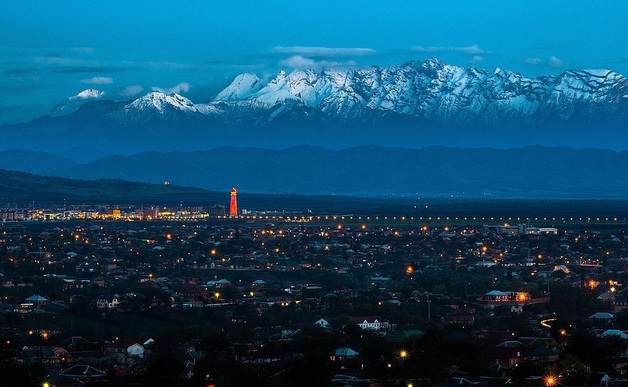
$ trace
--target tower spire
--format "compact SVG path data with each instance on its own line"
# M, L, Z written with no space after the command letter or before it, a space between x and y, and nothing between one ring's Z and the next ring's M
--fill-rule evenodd
M232 188L230 196L231 196L230 200L229 215L232 216L237 216L238 214L237 199L237 192L236 187Z

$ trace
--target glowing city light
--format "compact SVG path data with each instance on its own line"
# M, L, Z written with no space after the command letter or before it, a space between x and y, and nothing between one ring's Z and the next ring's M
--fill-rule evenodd
M545 377L545 385L549 387L555 386L557 383L556 377L552 375L549 375Z

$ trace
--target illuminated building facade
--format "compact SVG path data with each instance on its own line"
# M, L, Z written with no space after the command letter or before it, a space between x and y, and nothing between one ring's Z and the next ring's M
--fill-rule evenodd
M237 199L237 192L236 188L232 188L230 196L231 196L230 200L229 215L232 216L237 216L238 214Z
M519 304L534 303L532 298L530 294L526 292L514 292L510 291L506 292L494 290L493 291L486 293L483 298L483 303L491 305L497 305L501 304L506 305Z

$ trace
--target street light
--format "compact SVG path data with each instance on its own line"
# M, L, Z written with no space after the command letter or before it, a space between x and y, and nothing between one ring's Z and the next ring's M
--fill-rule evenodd
M545 377L545 385L548 387L552 387L556 385L557 383L556 377L550 374Z

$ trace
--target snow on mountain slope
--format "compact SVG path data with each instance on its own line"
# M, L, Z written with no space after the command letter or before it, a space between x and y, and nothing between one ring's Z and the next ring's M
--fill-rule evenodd
M86 89L71 97L66 101L55 106L48 114L50 116L55 117L69 114L75 111L84 103L91 100L96 100L100 99L105 96L106 92L94 89Z
M103 91L98 90L94 89L87 89L78 93L77 95L70 97L71 100L78 99L95 99L102 98L105 94L105 92Z
M153 120L164 121L166 122L171 119L202 118L202 117L220 113L221 111L219 107L209 104L195 104L191 100L176 93L168 94L159 91L155 91L136 99L126 104L121 112L112 114L123 120L141 123Z
M597 109L620 109L628 92L628 83L622 75L608 70L587 70L569 71L557 76L533 78L527 78L518 73L497 69L493 72L448 65L435 59L422 62L412 62L384 68L374 67L359 69L336 69L317 72L310 70L296 70L288 74L282 71L266 85L261 85L261 80L249 74L236 77L233 83L217 96L214 103L222 102L242 108L257 109L269 109L279 104L288 103L313 108L335 117L350 118L362 115L366 109L392 112L400 114L429 119L443 124L458 123L473 119L496 123L514 119L528 119L553 115L563 120L580 113L576 107L586 103L590 107L584 110L592 114ZM627 112L624 105L622 113Z
M125 111L136 110L140 111L145 110L154 110L162 114L163 114L166 109L171 108L186 112L198 112L198 109L192 101L178 94L168 95L162 92L152 92L133 101L124 107Z
M289 73L282 71L268 81L249 73L240 74L208 104L196 104L186 97L155 91L127 103L120 103L123 108L106 113L108 117L131 123L140 123L162 121L212 118L225 123L254 125L287 116L291 122L321 118L340 122L369 122L374 117L383 117L389 114L431 122L445 127L458 127L476 124L492 127L508 127L533 123L599 120L628 121L628 82L624 76L609 70L571 70L556 76L528 78L520 74L498 68L492 71L448 65L437 59L430 59L422 62L415 61L388 67L371 67L355 69L295 70ZM102 97L102 91L86 90L72 99L72 107L58 107L54 115L58 116L76 110L77 103Z
M216 100L228 102L229 101L237 101L248 97L257 92L263 85L263 81L254 74L249 73L245 73L237 76L228 87L224 89L216 96Z

